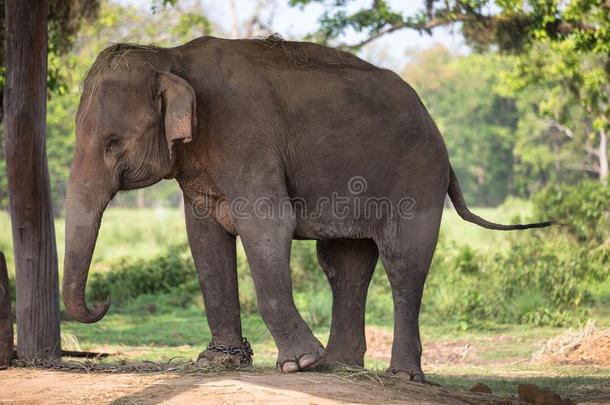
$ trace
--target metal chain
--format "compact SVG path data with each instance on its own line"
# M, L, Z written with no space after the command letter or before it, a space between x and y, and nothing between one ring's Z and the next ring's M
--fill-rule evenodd
M242 340L242 345L238 346L228 346L216 343L217 342L212 341L208 344L207 348L208 350L227 354L240 356L240 364L248 366L252 364L252 357L254 354L250 344L245 337Z

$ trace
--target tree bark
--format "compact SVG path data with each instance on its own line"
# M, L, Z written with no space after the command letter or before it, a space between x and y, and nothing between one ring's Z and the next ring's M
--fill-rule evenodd
M14 338L13 333L13 321L11 307L8 273L5 258L3 252L0 251L0 368L9 367L12 359Z
M46 130L47 52L47 0L5 0L6 35L5 134L6 158L14 247L16 282L16 311L18 346L18 354L21 359L38 360L60 357L60 330L57 256L45 143Z

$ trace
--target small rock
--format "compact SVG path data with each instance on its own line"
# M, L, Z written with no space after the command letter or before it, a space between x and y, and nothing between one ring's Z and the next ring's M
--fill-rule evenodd
M519 384L518 389L520 399L534 404L543 405L570 405L574 403L570 398L562 399L559 394L545 388L540 388L533 384L523 383L525 384Z
M491 388L487 385L479 382L472 386L470 390L471 392L480 393L492 393L492 392Z

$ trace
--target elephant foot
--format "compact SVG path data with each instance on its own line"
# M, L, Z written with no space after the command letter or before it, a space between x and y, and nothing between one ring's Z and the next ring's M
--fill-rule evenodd
M316 363L315 368L321 370L341 368L360 368L360 369L364 367L364 360L363 356L346 353L337 353L327 348L327 352L326 356Z
M210 342L206 350L200 353L197 360L197 366L204 368L236 369L246 367L252 365L252 357L254 354L248 341L244 337L242 345L238 346L226 346L218 344L214 342Z
M412 367L398 368L391 367L387 371L392 374L405 379L409 381L420 383L426 383L425 375L420 367Z
M277 366L281 372L288 373L296 372L311 367L323 359L326 353L323 347L316 340L315 344L313 343L308 347L304 347L300 350L296 348L284 351L280 350L280 354L278 355Z

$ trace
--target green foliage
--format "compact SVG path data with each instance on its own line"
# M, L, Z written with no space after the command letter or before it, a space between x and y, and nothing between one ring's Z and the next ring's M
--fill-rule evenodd
M610 282L610 248L605 242L609 236L608 220L610 204L609 188L596 182L584 182L574 186L565 185L550 187L535 197L535 217L549 217L564 221L566 226L515 235L510 248L504 251L490 254L479 253L466 246L441 246L437 253L426 289L423 313L426 319L443 319L443 313L450 316L464 327L481 326L488 322L511 323L527 323L558 326L572 325L586 319L588 311L593 302L604 301L609 297L594 296L595 286Z
M357 2L353 0L337 0L328 2L323 0L290 0L290 5L304 7L311 3L323 3L327 9L319 21L320 29L311 36L325 43L341 38L348 30L367 35L363 41L346 47L356 49L375 38L402 29L411 29L429 33L436 27L449 25L457 22L461 23L462 34L468 43L476 49L487 50L494 44L503 50L521 52L534 42L547 39L557 41L568 38L576 40L580 50L607 54L610 35L610 9L604 0L581 0L568 2L566 6L560 0L504 0L500 1L484 0L428 0L412 13L407 13L390 6L383 0L377 0L358 8L353 7Z
M552 158L554 167L547 167L546 172L573 171L578 170L592 173L601 178L605 174L600 171L601 159L607 159L607 155L600 151L602 131L608 131L610 125L607 118L610 114L609 99L610 89L609 76L607 70L607 56L593 53L582 53L575 39L567 39L561 42L540 41L519 56L512 58L513 70L504 73L502 90L504 94L526 100L537 107L537 116L546 120L543 130L547 135L546 143L550 149L542 155ZM525 148L531 147L536 141L537 133L522 134ZM570 151L567 156L566 149Z
M476 253L473 249L468 246L465 246L459 250L455 258L453 258L452 271L458 274L474 275L480 271L480 266L478 261L478 257Z
M311 328L330 328L332 309L332 296L329 285L322 284L316 287L309 286L298 288L294 295L296 305L301 315ZM318 277L322 270L318 270Z
M181 14L178 22L172 29L172 36L179 38L195 38L202 35L210 35L212 31L212 26L210 21L203 15L193 12L186 12Z
M535 212L539 215L555 219L580 243L589 243L597 245L610 241L610 187L598 182L588 181L572 186L563 184L550 186L535 197Z
M153 12L154 13L158 12L161 9L171 6L175 6L177 2L177 0L152 0L152 3L151 8Z
M533 238L515 245L506 254L492 258L488 272L498 272L494 285L500 290L500 308L504 309L502 317L505 322L519 322L554 325L559 326L582 321L585 314L584 306L587 293L582 287L582 282L587 279L589 269L585 250L573 248L567 255L560 246L546 244L540 240Z
M480 206L498 205L510 195L528 198L549 183L558 182L576 183L581 180L599 177L600 155L598 139L599 133L594 130L594 115L589 114L581 101L576 100L564 84L574 81L552 76L554 62L558 55L550 51L540 55L528 71L545 72L533 82L515 73L518 66L526 66L522 59L495 54L472 54L464 56L452 54L442 46L437 46L412 53L402 75L418 92L439 127L448 149L452 165L458 176L467 201ZM578 64L587 62L571 55Z
M475 254L467 247L454 247L441 252L447 258L443 266L436 261L427 284L422 317L431 323L452 320L463 328L482 327L489 323L513 324L530 323L538 325L570 326L587 319L591 298L588 288L588 282L593 279L600 283L608 279L609 273L603 270L608 262L594 260L587 250L568 244L547 243L540 237L527 237L512 246L510 250L490 255Z
M148 259L141 259L133 261L123 261L111 270L101 273L95 273L90 276L87 291L91 299L97 301L110 297L112 302L121 305L136 297L145 294L166 293L172 291L178 291L192 293L198 291L198 284L196 280L194 267L185 247L176 246L168 249L167 253Z

